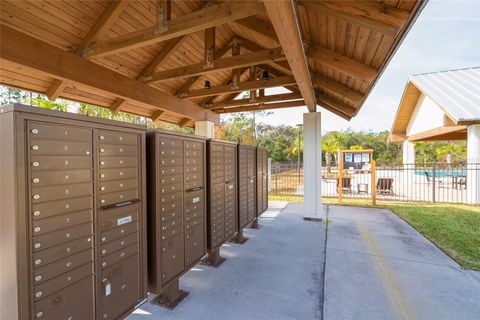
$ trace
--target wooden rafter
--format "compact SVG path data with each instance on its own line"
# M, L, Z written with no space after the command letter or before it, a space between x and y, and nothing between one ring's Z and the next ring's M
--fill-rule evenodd
M155 31L158 32L163 32L167 30L168 28L168 24L171 19L171 6L172 8L171 0L157 0L157 22Z
M215 60L210 68L206 68L205 63L201 63L153 73L146 82L150 83L162 81L166 81L174 79L178 79L210 73L234 69L247 67L258 64L267 63L271 61L280 61L285 59L281 48L275 48L275 49L259 51L233 57Z
M275 103L263 104L251 105L247 106L233 107L215 110L219 113L230 113L241 112L254 111L267 110L284 108L295 107L305 106L305 103L303 99L299 100Z
M160 119L160 118L164 113L164 111L162 110L158 110L154 112L151 116L152 117L150 117L153 122L155 122Z
M181 127L183 127L190 122L190 119L185 117L186 118L184 118L177 124Z
M292 75L292 72L289 67L288 62L284 61L272 61L266 63L271 66L273 68L283 73L288 75ZM252 52L264 50L266 49L258 44L251 41L247 39L241 38L239 38L239 41L242 47Z
M315 87L325 90L329 91L335 94L343 97L348 100L355 105L359 105L364 98L363 94L360 93L342 84L324 76L320 75L315 75L312 77L312 81Z
M110 109L112 112L116 112L120 111L122 106L123 106L126 101L127 100L119 98L114 101L110 107Z
M142 81L152 75L162 62L164 62L180 45L186 37L185 35L180 37L168 40L165 46L145 68L141 72L138 77Z
M313 113L316 109L316 102L312 83L310 77L304 49L303 42L294 2L291 0L286 0L282 1L264 1L266 10L270 18L291 69L295 78L297 84L308 108Z
M229 93L233 93L258 89L275 87L291 85L295 84L295 79L291 76L286 76L282 77L278 77L272 78L266 81L261 80L241 82L236 85L226 85L217 87L213 87L209 89L204 89L192 90L187 93L182 97L189 98L204 97L220 95Z
M317 100L320 106L343 118L348 121L353 117L355 111L349 106L337 99L322 93L317 93Z
M408 20L408 11L389 6L385 4L380 4L376 5L365 1L361 1L356 3L352 1L310 1L300 0L298 3L308 9L312 9L362 27L384 34L390 37L395 37L401 27Z
M282 102L290 100L295 100L302 99L301 94L297 93L287 93L285 94L280 94L261 97L256 97L254 101L250 99L243 99L223 101L214 103L210 105L205 105L206 108L213 109L219 109L227 107L242 106L253 104L264 103L278 102Z
M378 72L377 70L362 63L358 61L341 54L318 45L309 45L307 53L308 57L356 79L360 81L364 81L369 83L374 80L377 76Z
M161 109L174 114L197 120L211 119L211 121L218 122L219 118L217 114L207 110L192 101L186 101L135 80L73 54L6 26L2 26L2 31L0 35L0 44L1 60L20 65L34 70L40 74L70 83L84 85L110 95L136 103L150 106L152 108Z
M47 96L49 100L54 101L58 98L63 91L66 86L66 82L62 80L56 79L55 79L52 84L48 89L46 93Z
M235 23L239 24L241 26L259 34L267 38L278 42L279 41L277 35L273 26L269 23L252 16L253 17L249 17L235 21Z
M205 40L204 43L204 68L212 68L214 67L215 55L215 27L211 27L211 28L206 29L204 35Z
M225 2L217 3L202 9L173 19L169 22L167 30L163 32L156 32L155 27L149 28L92 45L90 50L84 55L87 57L97 57L109 55L171 39L203 30L257 14L262 13L264 9L263 5L255 1L227 1Z
M106 9L104 10L99 18L96 22L94 26L83 40L79 47L82 54L86 54L85 50L92 44L97 41L101 40L106 33L115 22L120 15L128 4L128 0L115 0L110 2Z

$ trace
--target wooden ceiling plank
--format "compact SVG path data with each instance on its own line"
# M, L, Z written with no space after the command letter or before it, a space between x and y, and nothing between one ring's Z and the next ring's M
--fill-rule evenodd
M255 1L239 1L237 2L229 1L214 4L213 5L173 19L169 22L167 30L163 32L156 32L154 27L132 33L92 45L90 50L85 53L85 57L98 57L113 54L163 41L204 30L208 28L220 25L257 14L264 12L264 5Z
M204 89L192 90L185 94L184 98L192 98L213 96L231 93L253 90L265 88L278 87L283 86L292 85L296 83L294 77L290 76L279 77L271 78L266 81L261 80L241 82L234 86L230 85L226 85L217 87L213 87L209 89Z
M363 98L363 94L360 93L342 84L322 75L316 74L312 76L312 81L315 87L330 91L348 100L356 106L360 104Z
M322 13L345 21L361 27L376 31L390 37L395 37L399 30L399 27L392 24L389 24L376 20L376 15L367 15L363 12L349 9L348 3L341 4L330 1L307 1L301 0L298 4L308 9L317 10Z
M308 108L310 112L315 112L316 108L316 104L312 82L311 81L300 29L297 19L296 8L292 0L285 1L265 1L264 4L283 49L289 65L291 68L297 84Z
M256 97L254 101L250 99L243 99L223 101L214 103L210 105L205 105L206 108L211 109L218 109L227 107L242 106L253 104L264 103L277 102L281 102L291 100L297 100L302 98L301 94L297 93L287 93L285 94L280 94L261 97Z
M305 104L304 100L302 99L300 100L283 102L264 104L251 105L247 106L235 107L221 109L215 110L219 113L232 113L241 112L254 111L267 110L284 108L297 107L304 106Z
M79 47L81 51L87 50L90 45L103 38L106 33L115 22L128 4L128 0L114 0L116 1L111 1L107 7L102 13L99 18L96 22L94 26L83 40ZM83 51L82 54L86 54Z
M48 89L46 93L47 96L50 101L54 101L58 98L65 88L66 86L66 82L62 80L56 79L55 79L51 86Z
M309 58L317 61L321 63L329 66L336 70L354 78L360 81L367 82L371 82L377 77L378 71L358 61L343 55L332 50L330 50L319 45L310 45L307 52Z
M333 107L339 111L342 112L347 115L352 116L356 112L356 108L353 107L341 101L336 98L331 96L324 93L317 93L316 96L318 100L329 105Z
M51 77L71 83L78 83L126 100L147 105L153 108L160 109L189 118L201 120L209 119L214 122L219 122L218 114L204 109L194 102L184 100L159 90L80 57L6 26L2 26L2 31L0 35L0 49L2 61L7 61L33 69L42 74L47 74Z
M119 98L114 101L110 107L110 110L113 112L118 112L120 111L122 106L125 104L126 100L124 99Z
M239 24L239 25L257 33L269 39L279 42L279 40L275 31L275 30L272 25L268 23L253 16L235 21L235 23Z
M215 60L210 68L207 68L204 62L196 64L158 72L152 74L146 82L151 83L162 81L166 81L174 79L178 79L210 73L233 69L247 67L258 64L267 63L271 61L280 61L285 59L281 48L269 49L228 58Z
M162 62L164 62L180 45L186 37L185 35L180 37L168 40L165 46L145 68L141 72L137 78L143 81L143 80L151 76Z

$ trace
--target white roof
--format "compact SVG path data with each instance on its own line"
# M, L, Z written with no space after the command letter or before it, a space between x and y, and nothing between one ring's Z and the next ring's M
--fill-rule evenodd
M480 67L445 71L430 73L420 74L412 76L410 80L417 88L441 107L446 113L457 121L471 121L480 120Z

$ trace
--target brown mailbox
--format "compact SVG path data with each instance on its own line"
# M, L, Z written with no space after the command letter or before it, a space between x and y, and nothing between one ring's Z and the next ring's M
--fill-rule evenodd
M197 136L173 133L165 130L152 130L147 133L147 156L149 163L147 170L149 199L148 200L148 242L149 257L148 270L150 291L159 294L157 301L160 305L170 308L174 307L188 294L179 289L179 278L196 264L205 256L206 250L206 156L206 139Z
M19 105L10 105L0 108L0 134L2 147L0 172L2 213L0 228L0 240L2 247L0 253L2 294L2 319L122 319L145 299L147 291L145 173L145 128L141 126Z
M256 157L257 171L257 218L264 212L268 209L268 150L263 147L257 147Z
M226 242L232 239L237 233L238 228L237 205L237 143L215 140L209 140L207 144L207 188L208 192L207 197L207 243L208 255L203 261L204 264L212 266L218 266L225 260L220 255L220 247Z

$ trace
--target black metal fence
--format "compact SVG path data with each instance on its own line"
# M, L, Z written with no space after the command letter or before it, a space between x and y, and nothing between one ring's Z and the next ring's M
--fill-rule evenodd
M401 201L437 202L452 203L471 203L473 199L476 204L479 198L480 163L468 164L429 163L425 165L385 165L377 166L375 181L372 181L372 176L370 172L353 170L343 170L342 194L344 198L372 198L372 184L375 184L377 199ZM283 196L303 196L303 165L296 163L272 163L271 194ZM338 167L334 166L328 167L322 166L322 197L338 197Z

